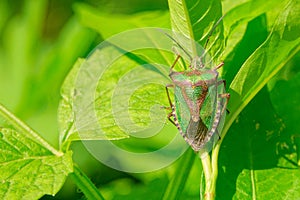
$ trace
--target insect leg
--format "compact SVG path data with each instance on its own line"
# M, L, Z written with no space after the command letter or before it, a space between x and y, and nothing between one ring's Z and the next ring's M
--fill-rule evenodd
M223 108L221 114L223 114L226 108L227 113L228 112L229 114L229 110L225 107L227 107L228 102L230 98L230 94L228 93L222 93L224 94L219 94L218 97L222 98L226 98L226 100L224 104L223 106L222 104ZM217 82L217 86L221 85L222 83L224 86L225 89L226 87L226 80L220 80Z
M229 100L230 98L230 94L229 93L225 93L223 94L219 94L219 97L222 98L226 98L226 100L223 106L222 113L223 114L225 110L229 113L229 109L228 111L227 108L226 109Z
M173 112L169 113L167 117L168 117L168 120L177 127L177 126L173 120L170 118L173 116L172 113Z
M172 70L175 66L175 65L181 56L178 54L175 60L170 69L170 74L172 71Z
M220 64L216 66L213 70L216 70L220 68L224 65L224 62L221 62ZM224 81L225 81L225 80L224 79Z
M162 109L171 110L173 108L165 106L161 106L160 108Z
M172 84L167 84L165 88L166 88L166 91L169 103L171 108L173 107L173 104L171 100L168 88L173 87L175 86Z
M172 110L172 112L168 114L168 120L177 127L176 123L170 118L174 115L172 114L173 112L173 104L171 100L168 88L170 87L174 87L174 85L172 84L167 84L165 88L166 88L166 91L168 99L170 106L170 107Z

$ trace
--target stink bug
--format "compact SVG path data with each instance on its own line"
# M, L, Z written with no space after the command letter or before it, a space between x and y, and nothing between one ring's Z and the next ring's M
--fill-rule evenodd
M174 67L181 56L178 55L170 69L169 76L173 83L166 85L166 89L167 95L172 112L168 114L168 119L177 127L180 133L188 144L192 147L193 150L197 152L206 151L210 151L216 141L220 139L220 135L226 114L226 108L230 95L229 93L225 93L225 89L226 81L220 78L217 70L225 64L223 62L212 68L205 67L202 60L203 55L192 60L189 69L180 72L174 71ZM174 104L171 100L169 90L170 87L174 88ZM171 39L176 42L172 37Z

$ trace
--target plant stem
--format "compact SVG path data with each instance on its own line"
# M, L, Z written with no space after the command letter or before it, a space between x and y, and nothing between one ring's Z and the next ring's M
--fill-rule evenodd
M14 115L0 103L0 115L9 122L17 129L23 134L28 134L31 136L44 147L48 149L50 151L55 155L58 156L62 156L64 152L60 152L58 151L44 140L42 137L26 124Z
M215 187L213 183L214 183L214 179L216 179L217 178L213 176L212 166L210 156L208 152L203 152L205 153L199 154L199 156L202 162L203 170L205 177L205 199L209 200L214 199L215 195ZM201 192L200 195L202 195Z
M176 172L173 177L173 178L168 186L164 195L163 200L168 200L173 199L171 200L179 199L180 196L183 190L187 179L192 167L193 163L195 159L195 153L190 147L185 153L178 164L176 171Z
M213 191L215 195L216 193L216 185L218 174L218 156L222 140L219 142L218 142L212 152L212 191Z
M87 176L86 176L84 172L82 172L80 168L75 164L74 165L74 171L71 175L72 178L78 187L84 194L87 199L100 200L105 200L103 196L102 196L100 192Z

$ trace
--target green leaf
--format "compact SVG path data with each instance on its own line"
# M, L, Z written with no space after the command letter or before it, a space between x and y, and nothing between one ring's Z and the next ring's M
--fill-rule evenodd
M277 0L271 1L255 0L253 1L247 1L234 7L226 12L223 20L224 26L224 35L226 42L226 48L225 48L222 56L225 58L232 52L236 45L240 42L243 37L247 27L247 23L257 17L264 13L268 12L272 12L276 14L278 13L278 7L286 5L286 1L281 1ZM268 21L269 26L273 25L275 21ZM234 3L240 3L238 0ZM230 2L231 7L233 2Z
M166 105L166 98L163 83L160 82L160 78L166 82L166 79L150 67L148 68L145 60L146 67L135 58L131 59L126 56L122 56L117 62L112 64L105 72L100 79L97 87L96 102L96 110L104 131L119 133L129 130L134 132L143 127L149 125L149 121L161 121L162 119L161 115L155 115L155 113L151 113L150 109L154 104L161 105ZM114 48L107 48L101 51L101 55L96 53L92 56L98 60L100 59L104 62L110 62L111 56L118 51ZM165 112L162 109L159 113L163 113L163 117ZM160 84L156 86L155 82L159 82ZM160 119L150 119L150 117L158 118ZM151 56L151 52L149 52L148 56ZM118 119L117 124L114 119ZM148 115L150 110L151 116ZM127 109L129 109L129 113L127 113ZM118 124L122 129L118 128Z
M182 39L176 38L181 45L188 51L193 58L200 55L199 49L197 47L195 43L190 40L197 41L203 48L209 36L209 35L217 21L221 18L222 14L222 9L220 0L206 1L188 1L182 0L178 1L174 0L169 0L170 15L171 17L172 30L186 38ZM217 57L222 53L224 43L223 38L223 30L222 22L216 26L216 30L214 30L212 36L208 39L210 40L209 44L206 49L213 57Z
M84 60L85 59L78 59L65 79L60 92L62 98L60 101L58 109L58 113L59 133L60 138L59 140L60 144L62 144L68 140L70 141L75 140L80 140L80 139L75 128L74 121L73 105L73 99L75 94L74 87L75 82L78 71L80 68L80 66Z
M126 134L142 131L147 127L155 127L160 128L161 121L165 121L165 111L159 108L159 105L167 105L165 90L164 85L169 81L165 77L154 71L150 67L145 61L145 68L138 60L129 58L124 56L118 60L118 62L111 65L102 76L98 84L96 98L97 96L96 107L99 118L105 132L111 132L114 128L116 132L122 132ZM147 55L144 51L143 55L151 56L151 51ZM114 50L107 49L108 51L113 52ZM138 53L142 55L142 51ZM156 105L156 108L151 106Z
M152 168L179 157L170 154L174 152L178 155L186 146L182 139L179 135L174 138L175 132L166 131L165 127L166 119L166 111L160 106L169 106L165 90L165 86L169 81L167 75L170 64L174 58L173 52L167 52L171 50L172 41L161 32L156 29L148 28L121 33L107 40L98 46L82 64L78 63L74 68L74 72L71 78L67 77L62 90L62 94L64 101L60 110L63 127L62 132L62 143L73 140L115 140L124 138L128 138L129 134L133 136L131 142L125 143L130 139L120 142L114 141L113 144L119 147L118 145L129 147L135 146L129 150L147 152L159 149L162 146L169 145L161 151L171 150L172 152L168 154L160 154L160 150L151 157L151 155L142 157L147 161L136 164L130 161L127 166L132 166L139 169ZM88 144L103 143L92 149L100 149L106 144L112 142L95 141ZM121 158L126 161L132 157ZM66 119L62 119L66 116L71 116ZM162 46L166 42L168 46ZM177 128L172 127L174 131ZM151 165L148 163L151 159ZM64 110L69 113L64 113ZM172 142L169 142L171 137Z
M109 128L109 133L105 135L101 134L91 127L89 127L90 123L84 124L84 127L88 127L88 131L81 131L78 134L78 123L76 127L75 117L76 119L76 113L74 109L74 100L78 95L78 91L76 88L76 83L78 74L82 65L86 61L80 58L75 64L63 83L61 90L61 94L62 98L59 105L58 114L58 118L60 130L60 143L63 148L65 144L69 145L69 142L79 140L98 140L107 139L112 140L119 139L127 137L122 131L114 130L113 127ZM113 126L113 124L106 123L107 126ZM100 117L105 113L101 110ZM101 98L105 98L105 94ZM84 106L90 106L88 105L81 105ZM84 109L83 107L78 109ZM100 55L104 56L105 54Z
M46 194L54 195L60 190L68 174L73 171L71 152L65 154L60 156L55 156L41 145L25 135L17 132L11 129L1 128L0 131L0 149L1 153L0 162L0 178L1 182L0 191L0 199L37 199Z
M267 39L247 60L243 65L231 84L230 89L231 98L229 102L229 108L232 112L227 121L228 121L224 128L225 133L241 111L267 82L297 53L300 49L300 45L299 29L295 15L299 14L299 6L292 1L290 1L283 9L271 33Z
M270 93L271 97L272 103L278 114L278 115L282 117L284 122L286 125L286 132L289 134L284 135L282 141L283 139L282 145L279 146L279 149L282 154L286 156L286 161L292 161L292 163L297 163L298 166L300 166L300 139L299 130L300 126L298 122L300 107L298 101L300 98L300 94L298 90L300 86L300 73L298 73L288 80L281 80L277 81ZM294 66L297 66L297 63L294 63ZM295 152L298 156L296 159Z
M234 199L298 199L300 195L300 169L289 170L291 169L274 168L276 169L272 169L256 170L257 171L249 170L243 170L237 179L237 185L241 185L241 188L238 188L236 193L233 198ZM249 177L251 177L251 182L249 178Z
M76 14L80 20L83 25L90 28L95 30L102 35L103 38L108 38L111 36L130 29L145 27L162 27L166 28L170 26L169 19L169 13L164 11L155 11L139 13L130 15L110 14L104 13L86 4L75 4L74 9Z
M300 43L299 33L300 33L298 24L296 17L299 13L299 5L293 1L289 1L283 8L270 34L264 43L247 59L234 79L230 86L230 91L231 97L228 108L232 112L228 116L223 131L225 134L236 119L236 122L245 121L245 118L254 119L258 117L257 110L261 114L268 105L265 99L260 103L264 106L259 109L254 107L250 113L257 115L251 117L248 113L237 118L240 113L249 103L254 97L279 70L288 63L291 58L299 51ZM228 160L223 163L234 163L234 167L239 170L230 171L230 168L225 168L225 173L231 174L223 179L221 174L223 184L229 181L234 184L226 187L227 195L233 195L228 188L243 187L234 185L236 176L241 172L241 168L246 167L252 169L256 169L276 167L277 158L274 150L276 142L276 134L271 141L268 135L274 133L273 126L271 130L265 129L264 134L252 135L248 132L249 126L245 126L237 129L232 128L230 132L241 133L247 130L247 134L248 138L241 134L237 136L240 139L235 138L225 137L224 146L229 147L241 144L239 149L232 150L226 155L233 158L243 158L245 163L241 163L241 159L234 161ZM219 143L213 151L212 160L217 160L220 144ZM269 123L273 121L276 126L282 127L277 119L271 120L266 116L268 127L273 125ZM260 128L262 123L258 123L253 126L255 130ZM226 144L226 140L230 140L231 144ZM220 198L225 198L221 196L222 192L218 193ZM245 143L238 143L239 139ZM240 156L233 155L234 152ZM260 158L258 162L255 158ZM248 155L239 155L244 153ZM248 150L244 150L246 146ZM214 165L213 167L218 167Z
M121 77L132 70L135 66L139 66L138 62L126 56L121 57L118 61L107 69L105 69L105 63L110 63L114 54L118 54L119 50L112 46L94 52L88 60L78 60L65 80L61 90L62 99L59 108L59 113L58 117L60 125L61 141L63 143L67 141L80 140L114 140L128 137L126 132L120 128L120 124L116 124L115 118L126 120L119 114L118 116L114 116L114 112L122 112L122 108L121 103L127 103L126 99L119 99L121 98L127 98L122 95L115 99L115 104L118 104L116 109L113 113L112 102L112 96ZM149 121L148 112L143 112L153 104L146 105L149 103L154 103L149 100L154 98L154 95L149 94L149 91L157 91L157 90L148 85L147 91L141 89L135 92L139 93L143 91L148 95L142 97L148 100L145 102L134 100L130 97L132 104L138 103L139 105L132 106L130 113L133 114L134 121L143 126L147 125ZM92 84L97 85L96 93L94 99L91 103L83 104L76 103L77 109L74 110L74 101L78 98L77 102L80 102L80 98L88 91L88 88L81 88L87 86L92 88ZM89 74L90 72L85 73L86 68L84 68L92 63L92 67L99 71L98 73L102 75L98 82L98 77L95 79L85 77L85 74ZM89 111L94 108L98 118L96 124L93 124L94 122L89 116L94 113ZM126 88L129 90L134 89L135 85L130 85ZM87 115L90 121L83 121ZM97 125L101 125L101 131L97 129ZM96 107L89 107L94 103ZM93 64L99 62L100 60L102 64ZM139 108L147 106L144 110ZM91 79L88 81L77 81L80 80L86 80ZM130 126L130 124L125 124L125 126ZM78 120L76 125L75 118ZM143 72L147 74L147 70ZM125 109L122 113L126 113ZM126 79L124 84L127 84ZM80 72L81 76L77 74Z
M222 74L228 83L231 83L240 69L240 68L250 56L267 38L270 33L271 32L267 30L266 17L266 16L267 15L263 14L259 16L248 22L246 30L241 41L236 45L231 53L227 57L224 61L225 65L224 64L224 69Z
M222 144L220 155L219 178L217 184L217 199L232 199L233 196L242 194L242 190L245 196L251 197L263 195L262 186L258 183L256 174L263 170L267 172L269 177L276 176L279 169L286 170L290 170L292 174L297 168L296 150L289 144L290 133L286 126L276 112L272 106L267 88L265 86L246 107L232 126ZM272 191L275 196L290 192L295 194L299 191L293 189L293 185L285 186L280 187L280 183L270 179L266 179L264 184L278 184L276 191ZM300 181L299 176L290 177L294 183Z

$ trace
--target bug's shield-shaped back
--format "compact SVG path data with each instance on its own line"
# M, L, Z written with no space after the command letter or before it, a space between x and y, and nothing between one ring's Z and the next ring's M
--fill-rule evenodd
M210 151L214 145L219 139L223 126L226 113L224 108L225 100L220 94L226 93L225 92L224 84L218 84L218 80L216 79L211 83L209 85L207 91L204 91L202 86L182 88L182 87L175 86L175 104L176 110L175 114L178 120L180 128L180 132L189 145L197 152L206 151ZM200 107L197 107L196 102L198 96L205 92L206 94ZM192 116L196 113L198 113L199 117ZM192 109L199 109L198 112ZM189 99L187 101L187 95Z
M199 152L204 151L209 152L220 138L224 124L225 119L226 115L226 107L225 109L227 99L221 95L225 93L225 89L224 84L219 84L218 86L218 81L214 86L210 87L210 91L208 96L207 97L208 104L203 106L202 110L200 113L200 117L201 117L208 128L208 131L205 138L203 143L199 147L198 145L194 147L197 149L197 146ZM209 111L212 111L210 116L207 114L211 112ZM196 142L195 140L194 143Z
M175 105L176 109L175 114L177 118L177 120L181 130L180 131L184 138L184 134L188 131L187 130L191 116L190 110L188 105L186 101L184 101L184 97L180 87L175 87L174 91L175 97Z

